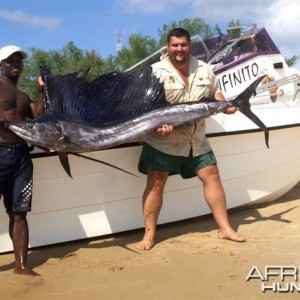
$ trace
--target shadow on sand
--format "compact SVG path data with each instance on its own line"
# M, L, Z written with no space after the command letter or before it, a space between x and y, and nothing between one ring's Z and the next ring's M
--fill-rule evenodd
M30 268L35 268L41 265L51 258L54 258L62 260L71 256L78 250L82 248L89 249L98 249L117 246L141 255L141 253L130 248L126 245L138 243L141 239L143 235L144 229L137 229L121 233L71 242L67 242L53 245L32 248L28 256L28 260ZM283 196L272 202L241 207L229 210L229 216L232 227L237 231L240 225L244 225L272 220L277 222L292 223L293 221L284 216L299 206L296 205L266 217L261 215L259 210L264 207L293 201L300 198L300 182L293 189ZM215 222L211 214L207 215L161 225L158 225L156 245L166 240L190 233L206 233L217 229ZM0 273L14 268L13 260L11 263L0 266Z

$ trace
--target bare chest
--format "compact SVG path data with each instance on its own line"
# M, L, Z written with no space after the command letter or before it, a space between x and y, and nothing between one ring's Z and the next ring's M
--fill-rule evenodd
M189 68L187 67L183 69L178 69L177 72L180 77L184 83L187 90L189 90Z
M15 115L13 114L19 115L23 115L27 113L29 106L29 102L25 95L21 92L14 86L5 84L0 82L0 112Z

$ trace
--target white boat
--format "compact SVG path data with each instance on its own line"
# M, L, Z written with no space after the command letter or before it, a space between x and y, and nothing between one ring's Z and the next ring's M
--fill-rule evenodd
M264 28L253 28L239 37L227 42L225 46L216 52L210 61L208 58L222 38L217 38L205 41L195 39L193 45L193 54L209 62L217 76L227 99L237 95L261 74L268 74L272 81L260 86L257 91L257 95L251 99L252 110L270 130L269 149L265 145L264 134L254 124L239 112L233 115L219 114L207 119L207 135L216 154L224 188L227 196L227 207L232 208L258 202L273 201L291 189L300 179L300 85L299 72L288 67L284 59ZM141 147L138 143L130 143L116 148L82 154L90 158L101 160L119 167L136 175L134 176L95 161L72 155L69 156L73 179L65 173L55 153L33 153L34 173L33 211L28 215L30 230L30 247L34 247L116 233L143 227L141 199L147 178L136 170ZM164 205L159 218L159 224L171 222L208 214L210 211L203 197L202 185L197 178L184 180L179 176L170 176L165 190ZM12 251L12 245L8 232L8 220L5 211L0 209L0 252ZM255 44L256 39L264 45L256 44L254 49L247 49ZM271 100L270 90L276 99L275 103Z

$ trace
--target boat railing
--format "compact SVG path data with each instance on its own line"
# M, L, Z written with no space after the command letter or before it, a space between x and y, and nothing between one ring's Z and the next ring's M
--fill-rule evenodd
M161 48L145 58L141 60L124 71L129 71L134 69L139 66L156 57L158 57L166 53L167 46L165 46Z
M265 92L268 92L268 96L282 96L287 95L280 87L287 84L294 83L298 81L299 83L297 87L293 92L293 97L292 101L294 101L300 91L300 74L294 74L289 76L272 81L269 82L259 86L256 90L256 92L255 99L258 100L262 98L265 98L266 96ZM232 96L231 95L230 99L236 98L239 94L236 94ZM274 92L269 92L272 91Z
M295 82L300 80L300 78L299 74L294 74L290 76L289 76L266 83L260 86L256 89L256 93L259 94L264 92L269 91L270 88L277 88L277 90L280 86ZM274 95L278 94L279 93L274 93Z

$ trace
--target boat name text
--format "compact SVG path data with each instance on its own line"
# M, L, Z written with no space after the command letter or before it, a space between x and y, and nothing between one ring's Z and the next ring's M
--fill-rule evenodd
M253 63L249 65L245 65L239 68L232 72L225 72L227 73L218 78L219 85L222 91L225 92L230 88L233 88L239 85L250 81L251 82L255 79L256 79L259 73L259 69L258 64L254 62L255 63Z

